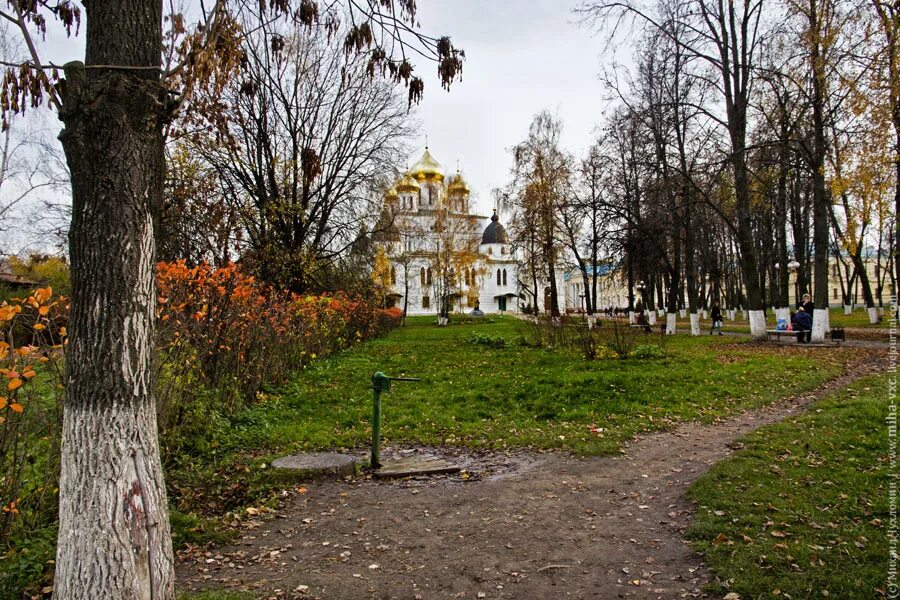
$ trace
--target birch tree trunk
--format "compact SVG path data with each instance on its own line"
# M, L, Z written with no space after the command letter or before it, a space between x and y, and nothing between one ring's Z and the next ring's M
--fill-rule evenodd
M170 112L158 70L94 68L89 65L160 66L162 0L94 0L85 2L87 23L86 62L66 64L60 116L65 128L60 136L71 173L73 204L70 246L72 289L62 443L59 528L54 593L59 600L173 599L174 595L174 567L164 483L159 453L151 364L155 315L154 232L164 169L162 124Z

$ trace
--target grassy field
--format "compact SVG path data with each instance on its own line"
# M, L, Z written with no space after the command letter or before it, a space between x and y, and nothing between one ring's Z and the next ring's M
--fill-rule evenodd
M637 432L659 429L681 420L710 420L812 388L840 373L847 354L818 350L819 368L809 369L809 355L803 351L755 346L731 338L678 336L668 341L666 358L586 361L579 354L519 346L519 322L508 316L487 324L434 327L429 319L411 319L409 325L383 338L311 365L284 388L273 391L256 406L224 422L205 451L188 454L166 474L181 508L214 514L262 497L270 486L267 466L273 458L300 450L363 448L370 440L371 374L379 369L393 376L420 377L420 383L394 383L394 390L383 398L385 443L453 444L489 448L557 448L581 454L614 453ZM505 339L507 347L495 348L469 343L473 333Z
M689 534L697 550L703 552L719 583L715 591L735 591L743 598L837 598L849 600L883 597L889 559L886 530L888 518L888 441L886 428L888 375L867 378L819 402L810 412L791 420L761 429L742 440L747 446L729 460L717 465L691 488L690 495L699 505L696 521Z

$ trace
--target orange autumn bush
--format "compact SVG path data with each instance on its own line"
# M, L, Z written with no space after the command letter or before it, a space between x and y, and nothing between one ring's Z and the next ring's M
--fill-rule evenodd
M53 296L52 288L36 289L31 295L0 303L0 540L10 539L15 529L44 523L55 515L58 462L58 429L60 414L55 386L61 379L62 348L66 335L66 317L68 306L65 298ZM49 384L39 385L39 373Z
M276 290L258 281L233 264L218 268L203 264L189 267L184 261L159 263L157 270L158 292L158 395L161 428L182 427L194 417L215 418L214 413L227 413L254 399L262 386L284 382L288 375L313 360L385 332L399 324L400 311L381 309L372 302L342 294L316 295L298 295ZM200 407L191 405L189 396L199 390L216 390L214 407L205 406L203 415L194 414Z

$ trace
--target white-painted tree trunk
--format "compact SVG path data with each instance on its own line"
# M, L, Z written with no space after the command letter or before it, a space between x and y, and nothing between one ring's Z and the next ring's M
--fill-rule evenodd
M843 305L843 310L845 315L851 315L853 310L853 306L851 305L845 305L847 304Z
M137 405L105 410L98 407L72 408L66 407L63 424L60 490L60 519L54 598L68 600L97 600L96 592L102 589L104 598L153 600L173 597L173 579L159 580L173 574L173 559L167 515L158 512L167 508L166 495L157 447L157 427L155 411ZM88 473L91 483L86 487L81 479Z
M699 336L701 333L700 327L699 316L695 311L690 314L690 330L692 336Z
M676 333L676 329L677 313L673 312L667 313L666 326L666 335L673 335Z
M636 320L635 313L634 311L628 311L627 314L628 323L631 324L635 324Z
M661 309L657 309L657 316L661 318L662 317L666 314L666 313L665 309L659 308Z
M766 339L766 322L765 315L763 310L754 310L748 311L744 310L745 316L749 318L751 332L751 336L756 339Z
M733 309L729 309L727 312L728 319L731 321L735 321L736 317L736 311Z
M810 339L812 343L825 343L825 335L828 328L828 309L815 308L814 311L811 337Z
M649 325L654 326L656 325L657 321L657 315L655 311L648 311L648 321Z
M700 313L702 319L705 320L708 318L707 312L704 308Z
M869 320L869 324L877 324L879 318L878 309L875 307L871 307L867 309Z
M776 308L775 310L776 324L779 319L783 319L790 324L790 308L786 307Z
M680 318L684 319L685 318L687 313L686 309L680 309L679 312Z
M750 318L750 314L748 313L755 311L749 311L745 309L742 312L743 320L749 320ZM763 311L759 311L763 314L763 323L765 322L765 318L764 313Z

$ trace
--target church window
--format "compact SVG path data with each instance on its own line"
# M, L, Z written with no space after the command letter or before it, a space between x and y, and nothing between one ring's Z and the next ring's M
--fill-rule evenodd
M424 286L426 285L426 271L424 267L420 269L420 277L421 285Z
M427 270L427 285L433 285L432 269L429 267Z
M496 277L497 281L497 285L500 286L502 283L502 274L500 268L499 270L498 268Z
M492 255L492 248L489 247L487 250L487 254L490 255Z
M503 269L502 278L502 282L503 286L506 286L507 284L507 273L506 269Z
M501 250L501 255L505 255L506 254L506 250L505 246L501 246L500 252Z
M390 277L391 283L392 285L396 285L396 269L392 265L391 270Z
M430 308L430 300L429 296L423 296L422 301L422 308L426 309Z

